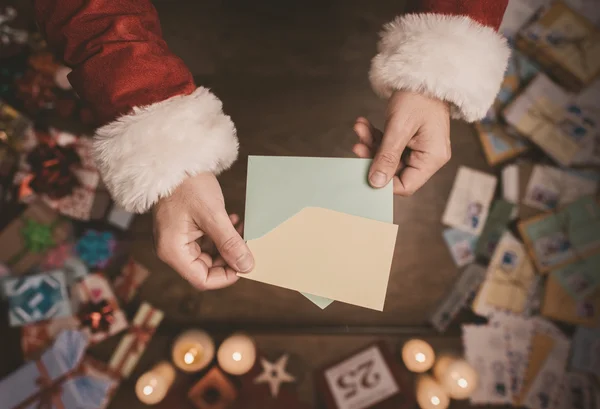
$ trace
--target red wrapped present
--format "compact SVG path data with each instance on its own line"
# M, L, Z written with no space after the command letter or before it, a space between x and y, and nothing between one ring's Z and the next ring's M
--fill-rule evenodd
M130 258L126 265L122 268L121 273L114 281L114 289L118 298L125 302L131 301L141 284L146 280L150 273L147 269L132 258Z

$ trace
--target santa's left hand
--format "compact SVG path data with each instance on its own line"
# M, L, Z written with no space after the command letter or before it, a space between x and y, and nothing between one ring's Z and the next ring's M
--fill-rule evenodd
M362 158L374 158L368 175L370 184L376 188L384 187L393 179L394 194L405 196L411 195L424 185L434 173L447 163L451 155L450 134L450 110L446 102L409 91L395 91L388 101L385 130L383 133L372 126L368 120L362 117L358 118L353 127L360 141L353 148L353 153Z

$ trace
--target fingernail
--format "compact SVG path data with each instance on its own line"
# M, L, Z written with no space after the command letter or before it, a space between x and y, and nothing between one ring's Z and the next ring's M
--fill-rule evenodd
M386 176L383 172L378 171L371 175L370 180L371 184L376 187L383 187L387 181L387 177Z
M238 258L236 262L236 267L238 271L243 273L251 270L253 266L253 259L250 253L246 253Z

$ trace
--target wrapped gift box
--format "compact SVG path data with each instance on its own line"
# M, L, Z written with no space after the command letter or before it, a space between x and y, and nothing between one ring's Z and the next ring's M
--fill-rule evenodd
M57 210L62 214L74 219L86 221L106 212L109 203L103 203L103 209L98 209L98 202L104 201L99 175L91 155L92 145L92 139L84 136L78 136L65 132L51 130L49 134L38 134L39 143L32 148L21 164L19 172L15 178L15 183L19 184L19 192L20 200L26 203L37 197L41 197L49 206ZM40 166L32 159L39 157L46 160L41 164L52 162L54 167ZM60 180L62 183L43 183L45 179L50 177L54 180ZM60 175L61 180L53 176Z
M87 337L80 331L63 331L52 346L38 360L27 363L12 374L0 381L0 406L4 409L32 409L37 408L60 409L93 409L104 408L107 404L111 393L117 384L115 380L84 359L84 354L87 347Z
M63 242L70 235L70 223L60 219L58 214L44 203L38 200L30 204L23 214L18 218L12 221L0 234L0 262L4 262L17 274L26 272L40 262L47 251L51 248Z
M132 258L130 258L126 265L122 268L121 273L114 281L114 289L116 294L123 302L127 302L131 301L142 283L146 280L150 273L147 269Z
M24 324L71 315L71 307L67 292L66 281L63 271L55 271L42 274L9 279L4 281L4 292L9 302L9 321L12 326L20 326Z
M6 103L0 100L0 140L6 143L12 148L19 152L23 151L31 147L35 144L35 138L33 130L33 124L31 120Z
M105 277L101 274L96 273L87 276L73 286L72 290L77 306L77 315L80 321L81 329L87 333L91 343L96 343L101 341L124 330L128 327L128 322L124 312L120 309L110 285Z
M83 234L76 243L75 250L79 258L88 266L94 268L104 268L110 263L116 248L116 240L114 234L108 231L98 231L89 229Z
M121 378L128 378L144 352L156 329L162 320L164 315L162 311L155 309L147 303L143 303L138 310L131 325L115 351L109 363L109 368L114 372L119 374Z
M22 326L21 331L21 347L25 360L37 359L46 349L52 345L58 334L65 330L74 330L79 328L80 324L78 319L72 315L67 317L55 318L50 320L33 323Z
M519 34L517 41L518 48L537 61L548 72L564 86L573 92L578 92L593 82L600 75L600 30L584 16L580 15L562 2L557 1L542 14L539 18L523 28Z

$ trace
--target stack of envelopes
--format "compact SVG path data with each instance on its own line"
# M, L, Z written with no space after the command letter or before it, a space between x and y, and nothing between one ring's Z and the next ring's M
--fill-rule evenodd
M240 274L241 277L301 292L319 307L324 308L335 300L377 310L383 309L398 227L393 224L393 196L392 183L381 189L370 188L367 177L371 161L365 159L249 156L248 163L245 221L245 237L257 263L250 274Z

